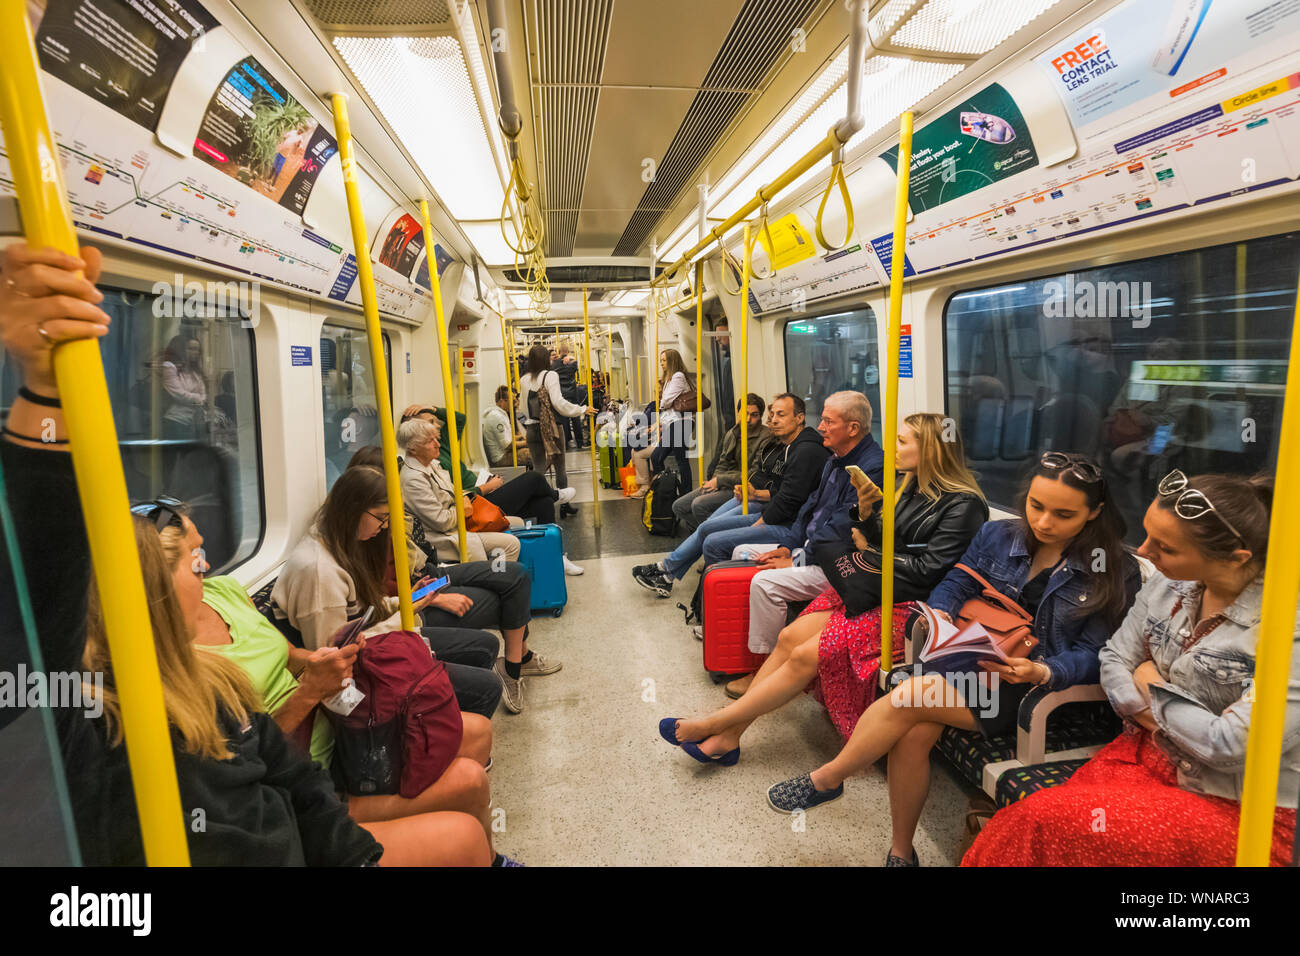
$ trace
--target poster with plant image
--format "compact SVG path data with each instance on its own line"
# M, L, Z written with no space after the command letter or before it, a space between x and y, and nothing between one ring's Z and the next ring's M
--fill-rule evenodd
M209 102L193 147L195 156L296 213L301 214L321 169L337 150L336 141L296 99L288 93L254 57L248 57L231 69Z

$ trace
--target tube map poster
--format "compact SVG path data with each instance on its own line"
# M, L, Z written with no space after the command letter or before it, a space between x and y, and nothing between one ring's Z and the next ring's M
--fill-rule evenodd
M156 131L161 109L176 73L192 46L219 23L197 1L185 0L50 0L41 19L36 45L42 69L152 132Z
M338 149L335 140L296 99L287 92L254 57L249 56L231 69L208 104L194 146L194 155L228 175L300 215L322 168Z
M914 134L910 166L909 203L914 214L931 209L1037 165L1038 159L1030 133L1019 108L1010 95L1000 84L994 83L969 97L960 105L929 123ZM895 146L881 157L897 172L898 150Z

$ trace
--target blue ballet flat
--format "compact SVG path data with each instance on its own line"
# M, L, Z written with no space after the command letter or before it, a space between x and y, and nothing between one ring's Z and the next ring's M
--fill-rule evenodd
M733 766L738 763L740 756L740 748L738 747L724 754L713 756L706 755L700 749L697 742L682 742L681 749L698 762L709 764L716 764L722 766Z
M680 741L676 738L676 723L683 718L670 717L661 719L658 726L659 732L662 738L673 746L680 746L688 742ZM698 741L690 742L691 743L698 743Z

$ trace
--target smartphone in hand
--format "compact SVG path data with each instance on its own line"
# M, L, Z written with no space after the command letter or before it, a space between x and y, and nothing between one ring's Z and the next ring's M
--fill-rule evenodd
M416 602L446 586L449 581L449 576L444 575L415 591L411 596L412 602Z
M860 491L864 489L873 490L875 494L883 498L883 493L867 474L859 467L855 465L845 465L845 471L847 472L854 487Z

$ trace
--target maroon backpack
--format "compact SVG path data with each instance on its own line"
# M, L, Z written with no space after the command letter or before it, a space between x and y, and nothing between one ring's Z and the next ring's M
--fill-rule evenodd
M366 696L347 717L326 709L336 739L331 768L334 779L347 793L357 796L398 793L410 799L420 794L438 779L458 753L462 739L462 720L458 702L443 663L434 657L420 635L409 631L394 631L368 637L352 668L355 685ZM355 641L364 627L364 618L341 630L334 640L337 647Z

